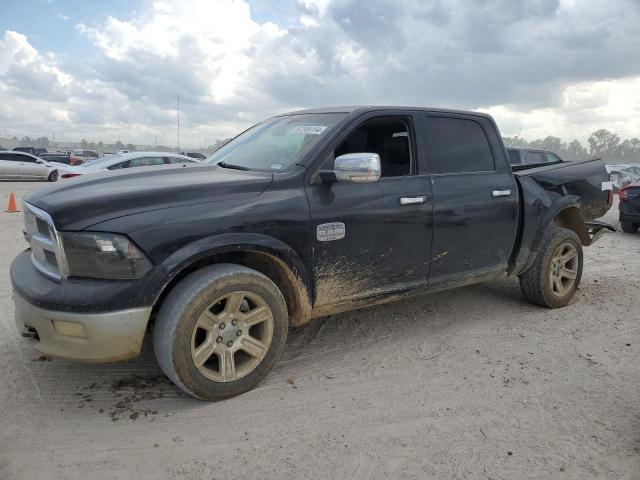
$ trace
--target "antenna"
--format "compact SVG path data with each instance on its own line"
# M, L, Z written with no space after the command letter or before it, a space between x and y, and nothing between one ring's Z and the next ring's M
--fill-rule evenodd
M180 104L179 93L177 96L177 134L178 152L180 152Z

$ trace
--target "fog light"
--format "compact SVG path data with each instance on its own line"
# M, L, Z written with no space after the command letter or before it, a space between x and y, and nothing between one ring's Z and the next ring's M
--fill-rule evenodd
M53 320L53 324L56 331L58 333L61 335L80 338L87 338L87 335L84 326L80 323L61 320Z

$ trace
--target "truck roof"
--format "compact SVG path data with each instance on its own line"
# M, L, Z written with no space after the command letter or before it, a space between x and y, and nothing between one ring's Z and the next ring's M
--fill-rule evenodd
M284 113L282 116L286 115L307 114L341 113L366 112L370 111L391 110L423 111L428 112L465 114L479 116L492 119L490 115L476 111L425 107L398 106L388 105L353 105L351 106L332 106L306 109Z

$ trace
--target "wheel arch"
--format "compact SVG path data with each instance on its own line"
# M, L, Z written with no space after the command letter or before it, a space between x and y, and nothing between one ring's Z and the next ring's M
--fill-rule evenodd
M226 234L193 242L175 252L159 266L150 283L156 285L153 294L153 313L157 312L170 291L185 277L200 268L218 263L233 263L254 269L271 279L278 287L282 293L288 308L290 325L299 326L309 321L311 317L310 282L306 267L297 253L285 243L273 237L260 234Z
M537 234L533 240L529 255L523 267L519 270L517 274L527 271L531 266L535 260L540 248L542 240L549 228L556 227L561 227L566 228L575 232L583 246L587 246L592 243L592 239L589 234L589 230L584 221L580 213L580 197L573 195L561 197L552 204L547 210L541 221Z

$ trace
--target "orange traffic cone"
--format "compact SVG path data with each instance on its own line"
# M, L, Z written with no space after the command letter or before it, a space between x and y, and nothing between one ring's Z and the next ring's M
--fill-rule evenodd
M11 192L9 197L9 201L7 210L5 210L5 212L12 213L19 212L19 211L16 206L16 202L15 197L13 192Z

